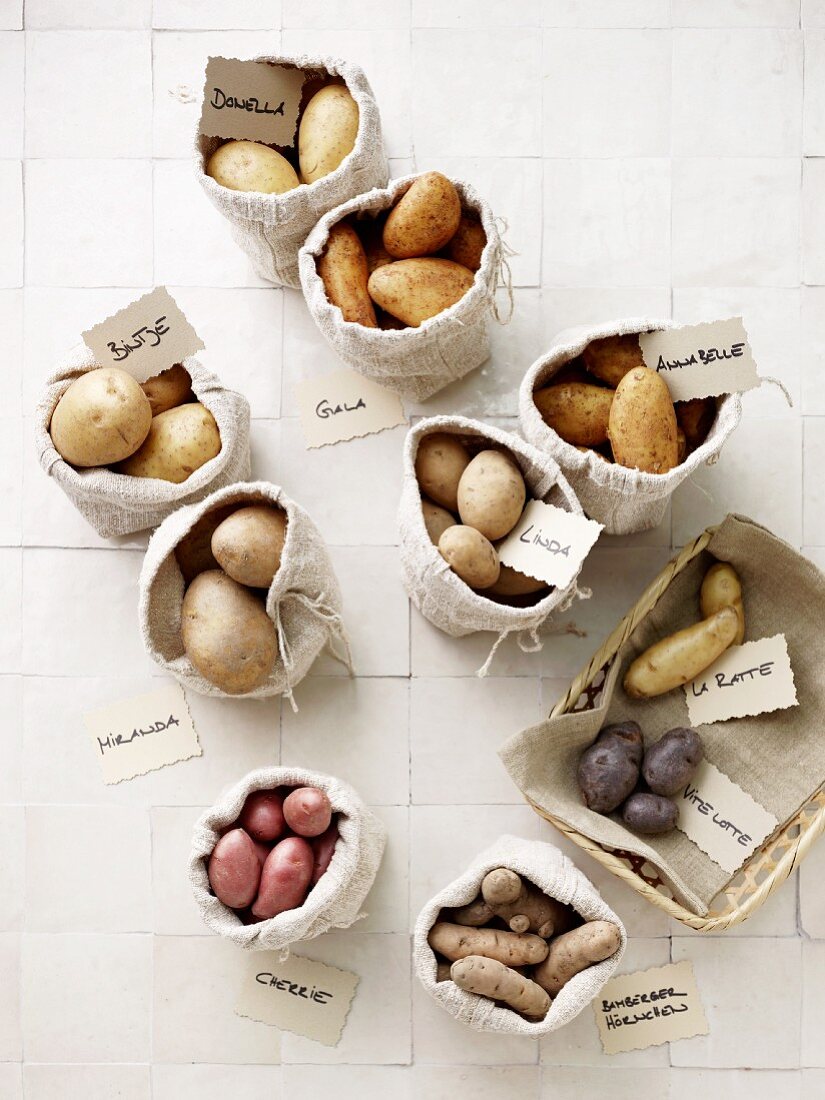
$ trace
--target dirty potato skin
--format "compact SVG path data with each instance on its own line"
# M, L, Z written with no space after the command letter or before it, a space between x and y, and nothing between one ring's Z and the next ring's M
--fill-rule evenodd
M411 327L416 327L458 302L473 286L474 274L462 265L440 258L410 258L384 265L375 270L369 277L368 289L371 299L385 311Z
M421 491L433 501L452 512L457 512L457 496L460 479L470 460L470 456L460 440L450 433L434 432L423 437L419 443L415 460L415 473Z
M464 471L459 482L457 495L459 515L463 523L475 528L491 541L502 538L509 533L521 517L526 498L526 487L520 468L509 455L494 449L486 449L476 454Z
M585 383L570 381L546 386L535 391L533 397L537 408L545 423L565 441L576 446L594 447L607 442L610 412L614 396L613 390Z
M424 521L427 532L432 542L437 546L441 536L447 528L456 525L456 519L448 510L423 497L421 504Z
M212 413L200 403L196 402L175 407L153 418L148 435L139 450L117 466L119 472L137 477L156 478L175 483L182 483L196 470L217 455L221 449L220 433Z
M147 380L141 386L149 401L153 416L157 415L192 399L191 378L187 370L180 363Z
M346 86L334 84L323 87L311 99L304 110L299 127L298 148L300 174L302 182L309 184L333 172L342 162L355 146L359 127L359 108Z
M480 268L482 255L487 242L486 234L477 216L466 213L462 213L458 228L446 247L445 251L448 258L462 265L475 273Z
M456 188L446 176L436 171L420 175L391 210L384 225L383 242L388 253L397 259L406 259L425 256L437 252L447 244L458 230L462 213L461 202Z
M537 967L533 975L535 981L551 996L556 996L570 979L593 964L604 960L615 954L621 944L621 935L618 927L610 921L598 921L588 922L551 940L547 957Z
M618 464L650 473L665 474L679 463L676 415L668 387L660 375L646 367L638 367L627 373L617 387L610 410L608 433L615 460Z
M645 366L637 335L636 333L610 336L592 342L581 352L586 369L593 375L615 389L627 373L635 367Z
M152 419L150 404L137 381L129 374L116 368L105 367L91 370L74 380L62 395L52 415L49 429L54 446L64 460L77 467L85 468L115 463L134 453L141 445L149 432Z
M317 270L323 282L328 300L340 309L344 320L372 328L377 328L375 311L367 289L369 274L367 260L362 243L352 226L345 222L339 222L331 228L325 250L317 264Z
M498 580L500 566L497 553L491 543L476 528L457 524L446 529L439 540L438 551L455 573L473 589L487 589Z

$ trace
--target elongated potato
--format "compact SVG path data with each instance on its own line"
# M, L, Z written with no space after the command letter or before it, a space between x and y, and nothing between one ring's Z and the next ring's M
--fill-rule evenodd
M487 242L486 234L477 216L464 212L461 216L458 228L446 247L445 251L448 258L466 267L473 272L478 271L481 265L482 254Z
M373 301L388 313L412 327L417 327L430 318L442 313L461 299L473 286L474 274L462 265L440 258L416 258L402 260L380 267L369 276L368 290Z
M256 896L261 875L261 865L252 838L241 828L235 828L224 834L218 841L209 859L208 866L208 877L213 893L223 904L233 908L243 908L249 905Z
M723 607L731 607L735 610L739 620L739 627L733 644L742 645L745 635L745 618L741 584L737 573L729 563L718 562L711 566L704 578L700 591L700 606L703 617L708 618Z
M260 920L269 919L285 911L297 908L303 904L311 882L314 866L314 857L312 847L306 839L299 837L287 837L279 842L271 851L262 868L259 888L252 910L253 915Z
M429 930L428 943L433 950L451 961L455 961L473 955L482 955L510 966L533 965L540 962L546 957L548 949L547 943L542 937L529 933L519 933L491 928L476 928L439 921Z
M645 366L637 333L605 337L591 342L581 353L586 368L589 372L615 389L627 373L635 367Z
M450 969L450 977L461 989L504 1003L524 1016L537 1019L545 1016L550 1007L551 1001L550 995L534 981L496 960L481 956L469 956L453 963Z
M510 456L499 450L486 449L475 455L461 475L457 493L458 510L462 523L475 528L491 541L502 538L510 532L521 516L526 501L526 487L520 468Z
M140 448L116 467L119 472L135 477L156 478L179 484L188 479L196 470L218 455L221 449L221 439L217 424L210 410L197 401L175 407L152 418L149 433Z
M108 367L90 370L73 381L62 395L51 417L50 434L55 448L64 460L77 467L91 467L111 464L126 458L139 449L150 431L152 416L150 403L135 378L121 369Z
M457 498L459 481L470 460L470 456L461 441L455 436L448 433L433 432L423 437L419 442L415 463L415 473L422 492L433 501L452 512L456 512L458 505Z
M313 838L320 836L331 825L332 807L328 796L324 791L313 787L300 787L290 792L284 801L283 812L287 824L292 831L302 837Z
M239 823L254 840L261 842L273 842L286 831L286 825L283 808L285 792L277 790L259 790L251 792L247 797L238 819Z
M458 524L446 529L439 540L438 551L457 575L473 589L487 589L498 580L500 565L496 550L486 538L474 528Z
M637 367L627 373L618 385L610 410L608 433L615 461L624 466L651 473L664 474L676 466L679 461L676 417L672 400L666 383L658 373L646 367Z
M440 172L426 172L418 177L389 213L383 232L383 242L388 253L398 259L420 257L437 252L449 242L459 227L462 210L459 195L451 181Z
M355 227L363 246L369 274L378 268L392 262L394 258L386 250L383 243L383 231L384 221L380 218L365 218L356 222Z
M187 370L180 363L175 365L142 383L141 387L149 400L153 417L154 416L185 403L192 398L191 378Z
M591 921L558 936L551 941L547 957L536 968L533 975L535 981L552 996L556 996L570 979L590 966L611 957L620 948L621 936L618 926L609 921Z
M366 256L360 239L352 226L345 222L339 222L331 228L325 250L317 263L317 270L322 280L329 301L340 309L345 321L356 323L369 328L377 328L377 323L374 308L367 289L369 274Z
M734 641L739 627L739 617L733 607L723 607L713 615L662 639L645 651L632 662L624 677L624 689L630 697L643 699L660 695L691 681L714 662Z
M565 441L574 445L592 447L607 442L609 416L614 394L613 390L584 383L572 381L556 384L551 384L535 391L533 397L537 408L544 421Z
M286 538L287 518L283 509L267 504L252 504L237 509L215 529L211 541L211 550L220 567L234 580L249 587L269 588L279 568Z
M234 190L272 194L280 194L299 186L300 181L292 165L280 153L261 143L244 140L231 140L220 146L210 157L205 169L206 173L222 186Z
M441 536L446 529L456 524L456 519L448 510L426 499L422 499L422 510L425 526L432 542L437 545Z
M332 84L321 88L310 100L304 109L299 127L298 142L298 151L301 180L308 185L333 172L342 162L355 146L359 125L359 107L348 90L344 85Z

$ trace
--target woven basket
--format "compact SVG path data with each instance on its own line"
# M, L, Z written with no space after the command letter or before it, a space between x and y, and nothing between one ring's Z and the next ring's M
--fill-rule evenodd
M811 847L825 829L825 790L825 785L816 790L796 814L781 825L735 874L720 893L706 917L699 915L680 905L652 865L635 854L608 848L579 832L528 800L534 810L611 872L668 915L698 932L719 933L745 921L779 888L808 853ZM633 608L617 626L573 682L565 695L552 710L551 717L592 709L599 698L607 667L624 642L653 607L672 581L690 561L707 547L717 528L712 527L682 549L643 593Z

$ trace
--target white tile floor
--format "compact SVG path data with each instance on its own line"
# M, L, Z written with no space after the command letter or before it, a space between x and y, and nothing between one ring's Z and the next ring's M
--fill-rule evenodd
M821 0L265 0L0 0L0 325L6 341L0 431L0 710L4 733L0 780L0 1095L5 1099L168 1100L307 1095L512 1098L728 1096L732 1100L825 1095L822 1035L825 970L825 843L752 922L723 937L702 939L676 925L566 845L625 919L632 938L626 969L692 958L711 1026L709 1037L606 1060L589 1013L541 1044L476 1035L451 1022L410 979L408 929L422 901L501 831L558 840L520 801L493 752L504 737L541 714L677 545L732 508L751 513L825 565L825 502L819 480L825 452L825 93L825 3ZM489 639L448 640L411 611L399 583L395 520L403 429L308 456L295 417L294 382L337 365L307 317L300 294L264 287L194 183L187 157L197 106L173 91L196 88L207 53L257 54L279 48L346 55L363 63L379 97L394 171L438 167L473 180L510 224L517 306L513 325L494 332L491 363L412 412L458 411L513 423L520 375L559 327L624 314L672 315L681 322L743 310L763 372L782 379L796 401L791 410L773 388L746 396L746 418L720 463L682 488L660 530L599 545L584 571L594 597L576 615L588 637L551 637L541 655L503 646L489 681L474 679ZM142 653L136 629L136 582L145 536L103 543L35 464L29 420L41 380L82 329L155 284L168 283L208 344L208 362L253 402L255 472L282 484L311 511L328 540L343 588L361 676L350 683L326 660L298 691L299 715L278 704L189 699L205 752L201 758L112 789L100 784L79 717L85 708L144 690L158 671ZM358 970L363 984L341 1044L335 1051L233 1016L238 953L199 923L182 870L193 820L224 786L254 766L279 759L329 769L354 781L387 823L391 844L363 925L312 943L306 953Z

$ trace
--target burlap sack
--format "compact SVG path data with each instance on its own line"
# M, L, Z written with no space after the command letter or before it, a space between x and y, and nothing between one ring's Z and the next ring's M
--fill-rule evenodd
M613 661L595 709L549 719L512 737L499 753L516 784L535 804L602 845L643 857L656 867L688 909L705 916L711 901L731 877L677 829L667 835L645 839L624 827L617 814L603 816L585 808L575 779L579 756L605 724L625 719L637 719L649 744L673 727L689 725L686 697L681 689L644 702L630 699L620 684L628 664L653 642L698 619L698 595L703 575L715 559L732 563L741 578L746 619L746 641L785 633L800 705L781 711L701 726L699 730L707 758L777 818L780 825L791 818L825 779L825 745L818 718L825 710L825 681L822 676L822 625L825 620L825 575L792 547L749 519L729 515L713 536L707 550L695 557L674 579L650 613L640 623Z
M304 184L281 195L236 191L222 186L205 173L205 164L223 139L196 134L196 176L211 202L230 223L233 238L248 256L260 277L280 285L299 288L298 251L320 216L346 200L387 183L389 171L383 144L379 111L373 92L361 67L347 61L298 55L259 57L254 60L307 70L309 75L303 90L301 109L331 76L343 80L358 106L360 115L355 147L335 171L311 184ZM288 149L281 147L278 151L287 155Z
M173 549L205 513L221 506L265 502L280 506L288 514L287 533L281 563L266 596L266 610L276 627L280 655L266 683L243 697L258 698L283 694L292 701L292 692L325 647L352 671L349 643L341 617L342 597L324 541L308 514L278 487L266 482L249 482L226 487L201 502L178 510L159 527L149 542L139 580L139 621L144 647L153 660L176 677L182 684L203 695L224 696L222 690L201 676L185 654L181 638L181 609L185 583Z
M576 598L585 598L590 594L578 588L575 578L565 589L554 588L541 600L529 607L516 607L498 602L472 589L452 571L431 540L425 527L421 505L421 494L415 472L415 464L419 443L424 436L435 432L455 434L472 452L491 447L506 450L518 463L528 488L528 495L579 515L583 513L574 493L553 458L540 452L513 434L471 419L453 416L440 416L421 420L407 435L404 452L404 479L398 517L403 582L409 596L422 615L447 634L458 637L479 631L490 631L499 634L479 675L486 675L496 651L508 634L518 631L520 647L526 652L543 648L539 630L552 614L566 611Z
M46 389L37 406L35 420L36 443L41 466L60 486L88 522L104 537L119 536L157 526L178 507L200 500L215 489L248 477L250 473L250 406L243 396L224 387L216 376L202 367L196 358L188 358L182 363L191 375L194 395L213 414L219 429L222 446L220 453L193 473L184 483L176 484L158 479L127 476L105 468L76 469L64 461L53 446L49 432L51 418L60 398L74 380L97 366L93 354L83 345L70 352L48 380Z
M427 992L452 1016L476 1030L497 1032L537 1038L557 1030L576 1016L592 1001L615 971L625 950L627 938L623 924L577 867L557 848L547 843L503 835L489 848L477 856L465 873L442 890L423 907L416 922L413 949L416 974ZM489 871L502 866L517 872L552 898L572 906L586 921L605 920L617 925L621 934L621 945L613 956L588 968L572 978L554 999L546 1016L540 1020L527 1020L514 1011L487 998L464 991L451 981L436 982L436 957L427 941L429 931L437 920L441 909L457 907L473 901L478 895L482 879Z
M565 441L543 421L533 399L533 391L548 383L561 368L579 355L591 341L611 335L652 331L673 327L673 322L642 319L627 319L565 330L556 337L549 352L533 363L522 381L519 398L519 418L524 436L539 449L555 458L574 489L586 514L603 525L607 534L619 535L638 532L657 526L664 516L669 498L677 487L702 465L715 463L726 440L741 419L741 396L735 393L717 399L717 415L706 440L677 467L666 474L651 474L605 461L591 452L583 452Z
M350 367L404 397L420 402L481 365L490 356L487 321L495 306L495 295L503 265L503 247L492 211L486 202L467 184L453 179L465 208L478 214L488 239L473 286L455 305L417 326L399 330L371 329L356 323L344 321L340 309L329 302L315 263L325 248L331 227L346 217L371 218L392 206L409 188L417 177L413 175L391 182L387 188L362 194L336 207L320 220L301 250L299 261L301 283L310 313L329 344Z
M238 782L196 822L189 861L189 878L203 921L214 931L247 950L284 950L298 941L313 939L331 929L348 927L364 916L362 906L371 888L382 859L386 838L384 824L372 813L352 787L336 778L294 767L271 767L254 770ZM244 926L236 913L221 903L211 892L207 874L208 859L224 830L236 821L247 797L252 791L271 789L279 786L313 786L325 791L338 818L340 836L328 869L310 893L302 906L261 922Z

